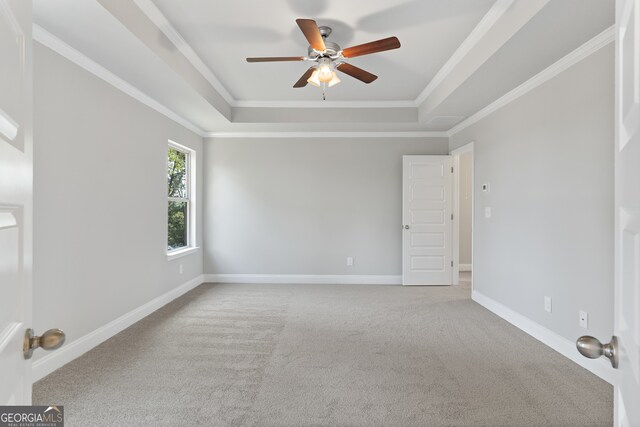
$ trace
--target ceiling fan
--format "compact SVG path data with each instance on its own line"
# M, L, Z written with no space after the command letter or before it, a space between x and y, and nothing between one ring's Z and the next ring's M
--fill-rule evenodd
M318 27L315 21L310 19L296 19L297 23L310 45L307 56L246 58L247 62L311 61L316 63L309 68L293 86L295 88L305 87L309 83L315 86L323 88L323 99L325 99L325 89L341 82L334 70L337 70L368 84L376 80L377 76L344 61L346 59L399 48L401 46L397 37L391 37L343 49L337 44L326 40L333 30L329 27L325 26Z

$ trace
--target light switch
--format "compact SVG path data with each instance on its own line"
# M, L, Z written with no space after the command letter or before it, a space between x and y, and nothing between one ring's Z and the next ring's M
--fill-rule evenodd
M492 213L491 208L492 207L485 207L485 218L491 218Z

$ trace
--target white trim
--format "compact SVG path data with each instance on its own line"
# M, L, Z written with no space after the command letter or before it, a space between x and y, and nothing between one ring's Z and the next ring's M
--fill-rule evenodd
M232 103L232 107L247 108L417 108L419 105L413 100L377 101L261 101L239 100Z
M452 150L449 154L454 156L458 156L464 153L469 152L473 152L474 150L474 141L472 141L456 149Z
M402 282L402 275L305 275L273 274L204 274L205 283L245 283L268 284L333 284L356 285L400 285Z
M389 101L332 101L328 102L322 101L266 101L236 100L229 91L208 66L204 62L151 0L134 0L134 2L147 17L152 21L177 48L191 64L221 95L231 107L278 108L380 108L419 107L415 100Z
M169 139L168 142L167 151L171 148L183 153L187 156L187 179L188 197L185 199L168 197L168 201L182 201L187 202L189 214L188 223L188 245L184 247L167 252L167 259L170 260L183 257L199 249L196 245L198 224L197 223L197 207L198 205L196 181L197 183L197 152L193 149Z
M454 69L457 64L461 61L488 32L515 0L497 0L469 35L460 45L449 59L443 66L420 94L415 98L415 105L421 105L428 97L446 78Z
M135 99L151 108L202 137L204 136L205 131L201 129L188 120L168 108L153 98L144 93L134 86L119 77L106 68L97 63L85 55L61 40L38 25L33 23L33 39L59 54L70 61L103 80Z
M447 132L448 136L452 136L457 133L524 95L530 91L556 76L615 40L614 26L611 26L601 33L588 41L584 44L511 91L452 128Z
M497 0L474 29L430 82L416 98L412 100L380 101L331 101L327 102L305 101L273 101L239 100L235 99L226 87L200 57L151 0L133 0L140 9L165 35L185 57L220 94L233 107L278 108L396 108L409 107L418 108L428 96L446 77L461 60L493 26L513 2L515 0Z
M189 246L191 247L187 247L178 249L168 252L167 253L167 260L170 261L184 257L192 254L196 252L201 248L197 246Z
M179 297L203 283L204 279L202 274L195 278L131 311L82 337L73 341L35 361L32 366L32 376L34 383L87 352L108 339Z
M476 302L487 309L505 320L553 349L594 374L613 385L617 385L617 374L619 372L612 368L610 362L604 358L594 359L588 359L580 355L577 350L574 343L567 339L533 321L475 290L472 290L472 300Z
M472 240L472 263L473 261L473 245L475 240L474 232L475 228L474 224L475 210L474 206L476 197L474 176L475 166L474 142L472 141L463 146L449 152L453 159L454 168L453 203L453 211L454 217L452 239L453 237L453 257L454 267L452 272L454 285L459 284L459 275L460 271L472 271L471 264L460 264L460 246L459 242L460 226L460 213L459 204L460 182L460 156L467 152L471 152L473 156L472 159L472 169L471 182L472 192L471 215L472 222L471 226ZM472 281L472 289L473 287L473 279Z
M226 137L230 138L311 137L450 137L465 128L473 124L523 95L615 40L613 26L603 32L541 72L449 130L442 132L319 132L311 135L306 132L207 132L168 108L42 28L38 24L33 24L33 38L37 41L134 98L171 119L202 137ZM161 29L191 63L198 70L232 107L327 108L418 108L435 88L442 82L455 66L489 30L514 0L498 0L418 97L414 100L382 101L331 101L327 102L305 101L236 101L217 78L161 13L150 0L134 0L145 15Z
M12 209L6 210L2 207L0 207L0 230L17 227L18 221Z
M4 135L9 141L13 141L16 137L18 132L19 126L7 113L0 109L0 134Z
M459 219L460 211L459 207L460 193L460 160L459 155L448 153L452 158L453 175L452 184L452 216L453 214L452 232L451 236L452 240L452 259L453 263L452 268L452 281L453 285L458 285L460 268L459 261L460 244Z
M188 43L184 39L181 35L171 24L167 19L151 0L134 0L134 2L140 9L165 35L193 66L229 104L233 106L235 100L227 89L207 66Z
M321 132L310 131L306 132L208 132L203 136L210 138L379 138L383 137L394 138L413 138L436 137L448 137L447 132L416 131L364 132Z

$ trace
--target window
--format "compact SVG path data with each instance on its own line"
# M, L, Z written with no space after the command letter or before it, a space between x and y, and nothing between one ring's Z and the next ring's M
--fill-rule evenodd
M195 154L192 150L170 141L168 149L167 162L168 206L168 233L167 250L169 254L195 246L194 229L195 210L193 204L193 182L192 177Z

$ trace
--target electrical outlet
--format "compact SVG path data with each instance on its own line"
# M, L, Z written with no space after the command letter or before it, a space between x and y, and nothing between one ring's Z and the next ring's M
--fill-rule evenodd
M547 312L551 313L552 311L552 301L551 297L545 296L544 299L544 310Z
M587 329L588 329L588 313L585 311L581 310L580 312L579 310L579 325L584 328Z
M183 264L179 264L179 274L183 274Z
M353 257L347 257L346 264L348 266L352 266L354 265L354 261Z
M492 214L492 212L491 207L485 207L485 218L491 218Z

